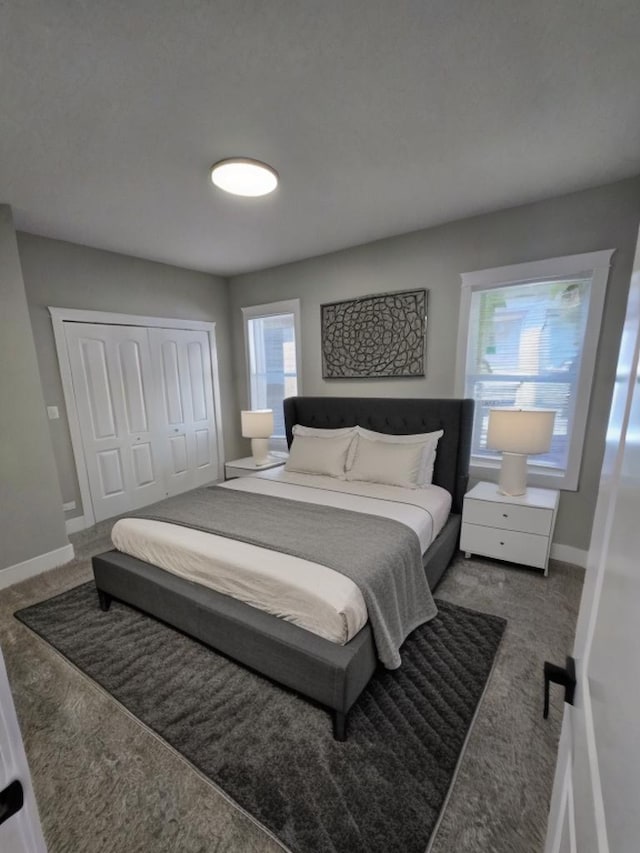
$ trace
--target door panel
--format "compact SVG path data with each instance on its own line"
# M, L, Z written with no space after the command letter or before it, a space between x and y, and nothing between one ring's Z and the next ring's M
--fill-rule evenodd
M123 386L128 429L129 433L147 432L149 428L146 406L140 349L139 341L128 340L118 344L118 354L123 382Z
M118 495L124 493L125 487L119 448L115 448L110 450L100 451L97 454L100 476L101 490L100 495L107 496Z
M188 345L187 349L188 359L188 365L192 403L192 414L194 422L206 422L208 417L207 406L203 347L201 341L191 341ZM209 357L207 350L207 360Z
M206 332L155 328L149 330L152 356L161 397L161 446L168 462L166 488L167 494L174 494L217 480L218 464L214 414L209 336Z
M165 401L167 422L169 426L182 425L185 421L182 397L182 389L178 357L178 349L175 341L165 340L160 343L162 358L162 384Z
M614 416L620 411L624 431L618 449L619 459L607 557L607 569L603 579L597 620L594 626L589 664L590 694L600 780L602 784L601 794L610 850L619 853L637 853L640 836L640 812L637 808L640 760L640 730L638 724L638 709L640 705L640 666L638 662L638 624L640 612L640 574L638 570L638 557L640 550L640 371L637 354L640 349L640 280L631 291L618 371L617 389L612 410ZM628 406L624 411L622 387L629 389ZM630 349L635 339L635 353Z
M162 477L156 469L152 446L160 440L152 424L160 419L153 415L154 404L153 379L147 330L139 327L74 323L64 323L77 411L83 438L83 447L95 519L100 520L140 507L161 499L165 493Z
M207 333L186 333L187 366L189 379L192 433L190 437L195 469L195 480L198 485L215 480L217 475L217 456L212 452L216 444L209 340Z
M81 340L81 363L85 388L93 429L93 435L95 439L114 438L116 434L115 417L109 381L107 365L106 345L104 340L85 340Z
M640 619L640 574L637 567L640 550L640 286L640 241L636 253L606 439L606 444L584 586L576 632L575 651L577 683L574 708L564 717L547 838L547 853L557 853L562 836L558 805L563 790L560 781L568 772L573 791L572 806L575 819L576 851L582 853L636 853L640 836L640 811L637 804L640 761L640 732L637 721L640 704L640 670L638 654L638 623Z
M135 481L138 486L146 485L153 482L154 476L153 460L151 444L147 442L148 443L138 444L132 447L133 470Z
M211 464L210 441L209 429L198 429L195 433L196 455L195 464L199 469Z
M168 437L171 450L171 454L172 464L170 472L170 476L176 476L188 473L188 462L186 436L183 434Z

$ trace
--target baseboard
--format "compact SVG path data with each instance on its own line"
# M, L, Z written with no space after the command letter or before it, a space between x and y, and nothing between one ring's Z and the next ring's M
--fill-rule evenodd
M588 553L587 551L570 546L558 543L552 543L550 554L551 559L555 559L559 561L576 565L586 569Z
M74 558L74 551L72 543L60 548L0 570L0 590L62 565Z
M89 526L84 515L79 516L68 519L65 521L66 531L68 535L79 532L86 529Z

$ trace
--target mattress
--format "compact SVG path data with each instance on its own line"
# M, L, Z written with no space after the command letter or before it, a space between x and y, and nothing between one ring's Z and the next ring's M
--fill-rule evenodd
M224 537L163 522L133 518L124 518L115 523L112 532L113 545L120 551L287 620L332 642L344 644L357 634L367 621L366 607L360 590L350 579L328 567L285 554ZM447 491L437 486L415 489L361 482L347 482L324 476L290 473L279 467L251 477L228 481L223 487L341 508L390 518L409 526L417 534L423 554L445 524L451 505L451 497Z

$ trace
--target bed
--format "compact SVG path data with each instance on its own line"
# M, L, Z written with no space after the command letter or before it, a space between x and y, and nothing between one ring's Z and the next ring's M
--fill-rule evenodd
M93 569L101 607L106 611L115 598L151 614L239 662L332 710L335 738L346 739L348 713L379 664L371 627L368 621L345 644L338 644L277 616L119 550L113 550L93 558ZM296 397L285 400L284 406L288 445L292 442L294 424L324 429L337 429L357 425L378 432L397 435L442 431L434 467L433 482L451 495L451 511L436 538L423 555L423 565L429 586L433 591L457 549L463 498L467 485L473 401L462 400L313 397Z

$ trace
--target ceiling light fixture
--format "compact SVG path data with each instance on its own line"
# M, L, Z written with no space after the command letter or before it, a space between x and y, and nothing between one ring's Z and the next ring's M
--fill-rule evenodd
M276 171L266 164L259 161L247 158L230 158L218 162L211 167L211 179L214 185L227 192L237 195L248 197L256 197L266 195L272 192L278 186L278 175Z

